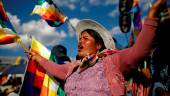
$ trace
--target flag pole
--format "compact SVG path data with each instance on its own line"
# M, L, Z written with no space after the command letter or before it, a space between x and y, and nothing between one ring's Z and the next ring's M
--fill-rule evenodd
M76 32L76 29L75 28L71 23L69 19L69 17L66 21L68 25L70 25L74 32Z
M19 39L16 40L17 42L20 46L25 52L29 52L29 50L26 46L22 41L20 37Z
M21 38L20 38L16 40L18 41L17 42L20 46L25 52L29 52L29 47L28 49L24 43L23 43ZM20 95L22 87L23 87L23 83L25 79L24 77L21 85L21 89L20 87L18 94ZM28 69L28 63L27 61L26 67L24 72L24 76L25 78L27 67ZM30 37L31 39L31 36Z
M149 6L151 9L152 5L151 0L148 0Z

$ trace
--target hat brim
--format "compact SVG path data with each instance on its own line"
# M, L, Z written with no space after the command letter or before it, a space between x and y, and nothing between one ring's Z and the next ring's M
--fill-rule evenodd
M78 41L80 37L82 32L87 29L91 29L99 33L99 34L102 38L106 48L111 49L115 49L115 45L111 35L109 31L108 31L100 24L93 20L87 19L83 19L85 20L81 20L80 23L79 21L76 27L76 30L78 39Z

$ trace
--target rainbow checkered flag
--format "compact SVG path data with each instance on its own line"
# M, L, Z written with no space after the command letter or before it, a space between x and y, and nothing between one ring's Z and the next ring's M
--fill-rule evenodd
M134 1L133 5L132 10L131 10L133 14L133 32L131 33L130 40L128 46L129 47L133 45L138 35L141 31L142 27L142 22L141 18L140 9L138 4L138 0L134 0L133 3Z
M24 79L20 92L19 96L65 96L64 91L59 87L59 83L51 76L49 76L43 68L37 64L38 63L32 60L29 60L25 74ZM42 44L37 40L34 38L32 38L32 42L30 51L31 50L33 50L35 51L45 58L50 60L51 56L51 52Z
M32 14L37 14L43 18L50 26L54 27L58 27L64 23L67 19L66 15L65 17L64 15L59 9L53 2L52 0L38 0L32 12Z
M3 6L2 0L0 0L0 45L8 44L16 42L20 37L17 35L17 33L10 22L10 21L7 15Z

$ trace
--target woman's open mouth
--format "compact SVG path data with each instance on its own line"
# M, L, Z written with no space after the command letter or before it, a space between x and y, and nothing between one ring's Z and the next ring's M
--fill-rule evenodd
M80 51L84 48L83 47L80 43L78 46L78 51Z

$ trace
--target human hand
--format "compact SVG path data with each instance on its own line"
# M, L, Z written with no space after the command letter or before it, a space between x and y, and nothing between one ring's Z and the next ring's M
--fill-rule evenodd
M148 14L148 18L155 18L159 16L157 15L161 13L160 12L164 10L166 7L166 0L156 0L156 1L152 6L150 9L150 10Z
M36 51L32 50L28 52L26 52L26 54L29 60L34 60L38 62L39 62L44 58L40 55L39 55Z
M143 67L142 72L147 79L151 79L151 73L149 68L144 68Z

